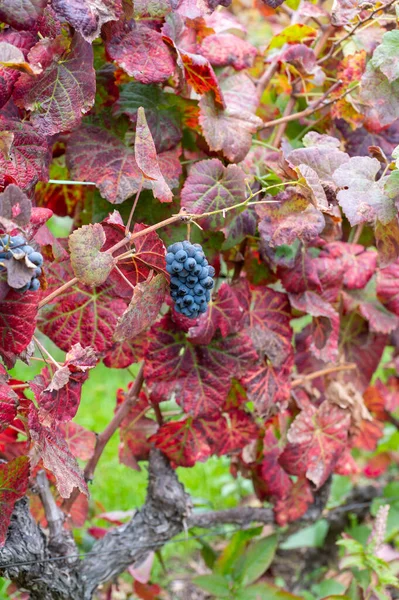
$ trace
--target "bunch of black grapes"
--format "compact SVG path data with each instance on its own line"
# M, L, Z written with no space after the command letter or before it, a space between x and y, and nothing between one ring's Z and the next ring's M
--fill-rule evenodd
M173 243L168 247L166 257L166 270L171 275L170 288L171 297L175 302L175 310L189 318L197 318L200 313L205 313L207 309L207 305L211 298L211 294L210 290L214 287L214 281L215 269L208 263L203 252L200 244L193 244L188 241Z
M32 248L21 235L12 236L6 235L0 235L0 274L6 270L5 261L12 259L22 260L25 255L31 263L36 266L36 268L30 282L17 290L22 293L28 291L37 291L40 287L40 282L38 278L42 272L41 267L43 263L43 256Z

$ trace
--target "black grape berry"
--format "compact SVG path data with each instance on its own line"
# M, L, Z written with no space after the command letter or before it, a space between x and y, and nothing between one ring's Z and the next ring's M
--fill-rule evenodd
M6 265L5 261L13 260L24 261L25 266L32 271L31 281L27 283L22 287L15 290L21 293L28 291L38 291L40 287L40 282L38 278L42 274L43 256L37 251L29 245L22 235L12 236L3 233L0 237L0 274L6 272Z
M183 315L193 319L197 318L199 314L205 313L207 309L207 305L211 298L210 290L214 287L214 280L215 270L207 261L203 252L200 244L192 244L187 240L173 244L168 247L166 257L166 270L171 275L170 286L170 293L172 298L175 302L175 310Z

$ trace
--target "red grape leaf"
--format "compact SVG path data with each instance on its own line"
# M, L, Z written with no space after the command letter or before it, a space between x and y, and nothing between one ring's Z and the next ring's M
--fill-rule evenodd
M254 401L257 412L262 415L266 415L274 402L284 403L288 398L290 391L290 383L289 378L293 364L292 330L290 324L291 313L287 295L265 287L254 287L250 290L248 283L243 280L234 288L245 312L244 330L251 338L260 356L260 360L249 367L243 378L243 382L247 388L250 399Z
M369 331L368 323L360 316L352 314L341 319L341 334L340 343L344 352L346 362L353 362L357 364L358 368L347 375L348 379L353 382L361 393L367 388L374 373L381 359L386 343L388 337L384 334L376 333Z
M76 414L80 403L82 386L89 376L88 371L96 365L98 360L91 347L85 348L76 343L66 355L64 366L55 371L52 377L47 366L31 383L39 408L39 416L42 423L49 427L54 422L70 421Z
M32 69L26 62L29 50L34 43L36 39L33 33L26 31L19 32L11 28L7 29L3 29L0 35L0 41L3 47L8 46L14 48L13 52L20 51L22 55L21 59L25 60L25 64L21 65L31 73ZM10 98L13 90L14 85L20 75L17 69L10 68L0 65L0 107L4 106ZM9 145L12 144L12 134L5 134L2 132L2 152L6 157L9 152Z
M381 300L388 310L399 316L399 260L382 269L377 272L377 297Z
M358 465L355 460L352 456L350 450L347 448L341 456L336 464L334 469L334 473L337 474L346 476L359 474L361 471Z
M220 287L216 296L209 305L207 312L200 316L195 326L190 328L189 332L190 340L194 343L207 345L213 338L219 330L223 338L240 330L244 314L244 311L231 287L227 283L223 283Z
M187 83L192 86L197 93L201 95L205 94L209 92L213 92L215 100L215 104L223 108L225 105L221 89L220 89L218 80L210 63L204 56L198 54L194 54L178 49L179 61L180 65L183 67Z
M208 59L211 64L217 67L230 66L237 70L242 70L251 67L257 54L257 49L248 42L230 33L218 33L206 37L201 44L201 54Z
M116 137L110 133L100 128L92 126L87 126L79 129L70 136L67 145L66 157L67 165L71 172L72 178L79 181L91 181L95 183L103 197L112 203L117 204L121 203L138 191L142 177L134 156L134 151L127 147Z
M80 282L89 286L98 286L105 282L116 263L115 259L110 253L100 252L106 241L106 237L102 224L96 223L95 224L84 225L75 231L69 236L68 240L71 262L74 273Z
M366 477L374 479L379 477L386 472L392 461L391 454L388 452L382 452L368 460L363 470L363 472Z
M377 299L376 292L376 279L372 278L363 290L355 290L344 292L342 296L344 307L347 313L358 311L369 323L371 331L388 334L394 331L399 325L399 317L390 311Z
M384 408L390 412L395 412L399 407L399 381L396 376L392 376L384 383L378 379L375 383L375 386L382 398Z
M174 149L162 152L158 156L158 162L162 173L166 181L170 188L175 188L179 187L179 180L182 173L182 165L180 162L179 158L181 154L181 148L178 147ZM145 182L144 187L147 187Z
M82 38L79 34L75 33L69 52L57 61L52 62L43 73L35 77L23 74L18 80L14 88L14 98L17 105L31 111L30 121L38 132L43 135L51 135L72 129L79 125L82 115L89 111L94 102L95 88L95 72L93 66L93 51L91 45Z
M380 162L375 158L357 156L351 158L334 172L333 179L336 184L343 189L339 191L337 196L339 203L352 226L366 222L374 222L377 218L384 226L393 220L397 215L394 199L389 197L384 191L384 187L387 177L381 177L377 182L375 179L381 167Z
M181 204L189 213L200 214L217 210L226 209L244 201L246 197L245 172L235 165L229 165L225 168L219 159L208 159L196 163L192 168L186 180L181 193ZM226 219L223 213L201 218L201 226L207 229L219 229L225 225Z
M58 430L45 427L40 423L35 406L32 403L29 415L29 427L31 438L33 444L32 453L32 465L35 466L41 459L45 468L52 472L56 479L57 488L60 494L64 498L68 498L76 486L80 491L88 496L88 491L84 476L71 452L70 452L66 443Z
M181 331L176 331L170 316L166 316L151 330L151 339L145 355L145 369L146 379L155 398L160 401L169 400L173 393L184 411L197 417L204 416L219 412L228 394L233 377L239 378L250 363L256 361L257 357L249 338L243 334L229 336L223 339L213 339L207 347L190 344Z
M260 220L258 225L261 236L264 242L272 247L279 246L285 244L289 245L293 244L295 240L299 239L305 242L310 242L322 232L325 226L325 220L323 215L316 207L303 197L297 194L292 190L286 190L277 195L275 199L280 202L277 204L263 204L254 207Z
M148 459L151 446L149 439L158 429L158 425L156 421L144 416L150 406L147 397L142 392L138 401L130 410L127 416L122 422L120 428L120 434L119 457L120 462L133 469L140 470L136 461Z
M69 512L68 519L68 525L77 528L82 528L86 521L88 517L89 509L89 500L87 496L83 493L79 493L71 508ZM58 499L58 504L61 505L62 503L61 499Z
M108 282L97 288L90 288L81 284L76 285L66 290L43 308L40 315L39 328L61 349L68 352L72 345L79 343L84 347L90 346L98 353L105 352L112 347L112 338L117 322L117 318L122 315L126 308L126 302L120 298L115 298L115 292L113 283ZM60 263L54 263L48 267L47 272L48 287L46 291L47 295L74 277L69 261Z
M288 494L284 498L280 499L275 503L274 508L275 518L278 525L282 527L293 521L297 520L305 514L307 510L314 500L310 485L305 477L299 477L292 487Z
M322 293L323 287L321 283L317 260L312 258L310 254L303 249L297 252L295 259L294 267L279 266L277 272L284 287L289 293L298 294L311 290L317 292ZM339 271L342 271L341 266ZM330 261L334 263L336 261Z
M162 202L171 202L173 199L173 195L162 174L160 168L158 161L157 154L152 135L147 123L144 109L140 106L137 113L137 119L135 141L134 151L137 165L150 186L152 188L154 196Z
M76 458L85 461L89 460L93 454L96 442L96 434L92 431L88 430L76 423L69 422L59 424L59 430L65 440L66 441L70 451Z
M373 415L377 420L383 421L386 419L387 415L384 397L387 390L387 387L379 380L377 380L375 385L369 386L365 391L363 395L364 402L367 408Z
M217 416L217 418L208 419L204 418L194 420L197 430L202 431L208 443L212 453L219 456L239 451L250 442L258 436L258 427L255 423L251 415L240 409L232 408L232 409Z
M3 132L9 132L13 134L14 138L10 153L9 159L0 151L0 185L3 186L7 180L12 182L19 186L23 191L30 191L33 186L40 180L48 181L48 165L50 161L50 150L46 138L37 133L33 128L31 124L25 121L19 121L0 116L0 127Z
M165 82L173 73L175 68L174 60L168 46L164 43L162 34L151 28L144 22L131 20L127 22L120 21L107 24L104 29L106 50L109 55L128 75L145 84Z
M344 266L341 261L321 255L318 255L313 261L317 271L322 290L320 294L321 298L327 302L334 305L335 303L339 301L341 292L343 287L344 271Z
M274 434L271 427L266 430L264 438L263 458L260 471L262 480L266 485L267 489L267 495L273 499L280 500L286 497L289 493L293 484L290 478L280 465L278 459L282 451Z
M15 419L17 412L18 400L18 396L12 389L8 384L0 382L0 432L4 431L11 422Z
M38 18L41 16L44 9L47 4L48 0L18 0L18 2L7 0L1 0L0 5L0 19L16 29L30 30L34 26Z
M257 107L257 96L255 85L247 75L240 73L226 78L221 83L221 87L226 106L224 110L220 109L210 96L203 96L200 101L200 114L199 121L209 148L213 151L222 151L225 157L232 162L239 162L243 160L251 147L252 136L264 122L254 114Z
M350 290L364 288L376 270L378 256L376 252L371 250L367 250L362 246L358 244L351 244L343 242L333 242L324 246L318 258L329 257L340 261L343 267L343 284Z
M293 475L305 475L319 488L328 478L346 447L350 422L350 413L325 401L317 409L310 404L295 418L287 434L288 443L280 457L280 463L287 472Z
M318 295L311 291L306 291L300 295L289 294L291 305L297 310L312 316L312 343L310 348L314 355L325 362L335 361L338 354L338 342L340 321L339 316L335 309Z
M167 281L161 273L154 276L150 276L144 283L139 283L135 286L132 299L127 309L118 320L114 335L114 340L121 342L132 339L140 334L150 327L155 322L164 300L167 286Z
M257 351L262 354L266 354L275 366L282 366L292 353L292 330L290 325L291 311L287 295L265 287L254 287L250 290L248 284L244 281L236 288L241 303L247 315L245 323L245 331L251 338Z
M134 254L130 257L118 262L118 266L121 271L130 282L134 286L147 280L151 271L159 272L164 274L167 279L169 277L166 271L165 257L166 249L161 239L155 231L137 237L134 241L134 246L135 250ZM105 247L107 249L124 238L124 227L117 223L112 223L108 218L102 223L107 235L107 241ZM132 292L131 288L115 269L110 276L110 280L115 283L115 292L122 297L127 297L130 299ZM135 234L145 230L147 226L141 223L136 223L132 232ZM115 252L115 257L130 249L130 246L126 246Z
M200 425L200 421L190 417L183 421L170 422L162 425L156 433L148 441L154 444L158 448L177 466L192 467L198 461L205 461L211 454L211 450Z
M290 376L294 361L293 351L287 357L283 365L276 368L270 360L259 361L255 366L250 366L242 381L247 390L249 399L253 402L258 415L265 416L269 414L271 406L275 404L282 406L288 401L291 391L291 381Z
M36 327L36 323L40 294L33 292L28 292L23 295L23 301L21 301L21 294L12 289L0 303L0 353L8 369L12 368L18 357L28 346L32 339Z
M52 0L52 6L56 13L68 22L75 30L79 31L86 41L91 42L100 35L102 25L110 21L118 20L122 14L122 4L121 0Z
M358 448L372 452L376 450L377 444L379 440L383 437L384 433L384 424L377 420L362 420L359 428L355 437L351 442L352 447Z
M144 349L147 342L143 335L137 339L122 343L114 343L112 347L107 351L103 359L104 364L109 368L119 368L124 369L134 363L139 362L144 358Z
M0 547L2 547L5 543L9 525L16 501L24 496L28 488L30 467L29 466L29 460L27 456L20 456L7 463L0 464L0 511L1 515L0 526Z
M158 584L148 583L143 583L135 579L133 583L133 588L136 595L142 600L155 600L160 597L162 590Z

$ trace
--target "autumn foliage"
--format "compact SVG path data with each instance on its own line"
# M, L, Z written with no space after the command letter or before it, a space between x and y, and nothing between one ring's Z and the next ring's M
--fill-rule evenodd
M376 476L391 467L393 456L380 463L375 452L386 422L398 426L399 284L399 119L399 32L393 28L394 2L363 6L337 0L330 11L322 2L220 2L212 0L100 1L24 0L0 2L0 234L22 234L45 257L40 291L20 294L4 278L0 279L0 469L0 543L4 545L14 505L34 483L38 470L44 467L60 504L69 515L75 502L83 502L96 465L94 434L73 422L80 404L82 385L90 386L90 372L101 360L108 368L123 369L141 362L140 388L132 402L127 389L117 393L116 410L130 399L120 424L120 460L133 469L148 458L151 447L159 448L175 466L190 467L213 456L231 456L231 471L252 480L257 499L272 503L276 524L283 526L302 517L332 474ZM177 313L170 298L165 246L188 237L201 244L217 275L209 310L193 321ZM19 360L29 364L33 354L45 359L41 374L27 381L15 380L8 372ZM69 238L56 238L46 224L53 215L73 218ZM57 363L37 339L38 330L66 354L63 363ZM179 414L163 416L163 402L175 400Z

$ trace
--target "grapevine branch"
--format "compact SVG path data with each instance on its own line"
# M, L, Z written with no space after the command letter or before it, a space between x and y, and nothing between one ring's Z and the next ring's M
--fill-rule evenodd
M340 100L353 91L361 84L357 83L350 88L345 91L340 95L333 99L323 104L324 101L330 93L336 89L337 85L342 82L336 82L317 102L302 111L295 113L291 113L272 121L262 123L261 129L272 127L309 116L311 115L319 109L325 108L335 103Z
M355 363L348 363L346 364L338 365L322 369L309 374L305 375L293 380L290 387L297 387L302 385L306 382L323 376L342 371L354 370L358 367Z

